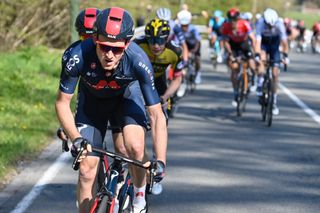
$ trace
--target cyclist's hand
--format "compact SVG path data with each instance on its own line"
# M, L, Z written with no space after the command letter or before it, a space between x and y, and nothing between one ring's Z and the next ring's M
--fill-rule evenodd
M260 53L256 53L255 56L255 61L258 63L260 63L261 59Z
M161 103L161 105L163 109L167 109L168 107L168 97L164 96L162 96L160 97Z
M57 133L58 138L63 141L67 141L68 139L68 137L64 131L63 128L59 127L61 128L58 128Z
M88 152L92 152L92 150L91 146L87 140L81 137L77 137L72 143L71 149L71 153L73 157L77 157L77 156L81 150L81 148L83 148L85 149L80 157L78 162L80 162L87 156Z
M229 58L232 63L236 62L236 59L234 55L232 53L231 55L230 53Z
M285 64L289 64L290 62L290 60L287 53L283 53L283 60Z
M188 67L188 63L190 63L186 60L184 60L182 61L183 67L183 68L187 68Z
M159 160L157 160L157 167L155 172L154 179L155 182L159 182L162 181L163 177L164 179L165 173L165 166L164 162L163 162Z

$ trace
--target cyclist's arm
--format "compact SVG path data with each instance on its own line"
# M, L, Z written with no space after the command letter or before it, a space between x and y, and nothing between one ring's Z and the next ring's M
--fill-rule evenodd
M57 99L55 105L57 116L64 130L68 135L72 142L75 138L81 137L81 136L76 127L73 114L71 110L70 104L73 96L73 94L68 94L63 92L59 90L58 92Z
M280 33L281 43L282 51L287 54L288 54L289 50L289 48L287 36L284 23L283 22L279 22L279 27Z
M183 60L187 62L189 57L189 52L186 42L184 41L181 45L183 53Z
M182 72L180 72L181 74L177 76L176 75L174 76L172 82L171 80L170 84L165 92L162 96L165 100L166 100L174 94L178 89L182 81Z
M135 74L139 82L140 87L145 101L148 113L149 113L151 129L153 141L153 146L156 156L157 160L162 160L165 164L166 160L167 138L167 129L165 116L164 116L160 102L160 99L155 87L154 80L154 75L152 67L150 62L146 54L141 50L141 52L136 54L136 56L134 64L134 68Z
M156 157L157 160L161 160L162 161L166 164L166 160L167 140L167 131L166 120L162 110L162 108L160 104L155 104L157 105L147 106L147 108L150 118L150 122L153 141L153 147Z
M81 136L77 129L74 121L74 117L70 105L75 89L77 85L80 74L80 70L83 62L80 56L82 55L81 50L81 46L76 43L70 46L64 53L62 59L62 65L60 79L60 83L56 101L55 105L56 113L62 127L69 137L72 141L76 138Z

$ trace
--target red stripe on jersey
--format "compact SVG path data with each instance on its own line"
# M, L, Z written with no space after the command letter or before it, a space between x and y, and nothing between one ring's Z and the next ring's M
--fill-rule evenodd
M96 14L97 10L94 8L87 8L85 11L84 23L84 27L90 29L92 29L95 21L96 19Z
M115 8L111 8L108 19L106 26L106 32L109 34L113 35L117 35L120 33L122 21L123 19L124 10L120 8L114 7Z

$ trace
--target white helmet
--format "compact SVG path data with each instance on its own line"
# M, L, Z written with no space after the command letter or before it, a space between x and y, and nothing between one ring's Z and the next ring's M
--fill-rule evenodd
M183 25L187 25L191 23L192 15L189 11L185 10L180 11L177 15L177 19L178 18L180 24Z
M254 17L253 16L251 12L247 12L245 13L248 20L250 20Z
M156 14L157 18L162 19L168 21L171 19L171 13L170 9L166 8L159 8L156 12Z
M265 10L263 14L264 19L267 24L271 26L274 26L278 20L279 17L276 11L270 8L269 8Z

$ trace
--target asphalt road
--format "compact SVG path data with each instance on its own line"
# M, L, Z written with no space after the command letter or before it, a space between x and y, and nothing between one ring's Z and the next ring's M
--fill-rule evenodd
M303 109L282 90L279 91L279 101L280 114L275 117L271 129L261 122L260 110L255 95L251 94L247 106L247 110L242 117L237 117L235 110L231 105L232 93L231 85L226 68L222 65L214 72L208 59L206 45L203 45L202 54L203 58L202 63L202 82L194 93L185 97L180 101L176 116L169 124L169 136L168 157L166 178L163 182L164 190L160 196L152 196L150 200L150 213L187 213L192 212L215 213L240 213L244 212L255 213L259 212L264 213L316 213L320 211L320 122L316 120L320 114L320 57L309 54L290 54L291 62L288 73L281 72L281 84L298 97L309 108ZM69 155L62 157L60 163L49 176L42 177L45 172L61 152L59 144L56 140L41 156L38 161L25 165L21 165L20 173L11 184L0 195L0 213L15 212L40 213L77 212L75 204L75 192L77 177L77 173L72 170ZM30 195L30 191L41 176L42 178ZM15 206L23 199L23 205ZM12 211L15 207L18 211Z

